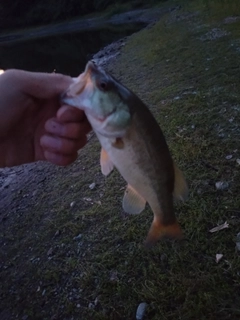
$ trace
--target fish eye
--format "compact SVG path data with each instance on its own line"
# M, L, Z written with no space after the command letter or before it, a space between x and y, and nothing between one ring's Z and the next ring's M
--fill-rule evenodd
M107 83L102 81L103 82L99 82L101 83L99 84L101 89L106 90L107 88Z
M107 91L109 87L109 86L108 82L104 79L99 79L96 83L97 87L101 90L103 91Z

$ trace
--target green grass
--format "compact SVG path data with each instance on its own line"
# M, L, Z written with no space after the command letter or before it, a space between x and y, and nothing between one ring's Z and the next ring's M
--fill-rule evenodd
M121 207L121 200L125 183L116 171L108 178L102 177L98 163L99 143L93 138L80 155L78 162L66 171L61 169L54 178L48 179L40 191L38 201L29 205L29 210L1 231L7 243L4 260L7 267L1 271L2 292L1 297L5 308L11 309L18 319L27 314L30 319L77 319L134 319L137 306L142 300L148 303L146 319L157 320L188 319L240 319L239 301L240 297L239 256L235 249L236 236L240 229L240 172L236 160L240 158L239 140L240 136L240 90L239 68L240 42L239 21L224 25L224 19L228 16L239 15L240 11L236 1L231 1L232 11L224 11L217 0L207 7L204 2L194 1L193 5L185 7L179 12L169 13L153 27L131 36L118 60L110 64L108 68L125 84L134 91L148 104L164 132L173 156L186 175L190 189L189 201L176 205L176 212L185 234L185 240L181 242L159 242L152 250L146 250L142 244L152 220L152 213L148 207L140 216L124 216ZM225 29L229 34L212 40L203 40L205 35L214 28ZM213 234L208 232L211 228L226 221L230 224L229 228ZM229 181L229 190L217 191L214 185L217 181ZM223 253L223 259L217 264L214 257L218 253ZM87 186L94 181L98 183L96 189L91 191ZM73 201L77 202L74 207L68 205ZM225 159L227 155L233 155L230 160ZM81 239L73 240L80 233ZM52 255L47 254L52 247Z
M165 1L161 0L150 0L147 2L143 0L135 0L137 1L132 1L124 2L118 1L111 5L110 5L104 10L103 15L107 16L105 17L110 17L116 14L120 14L131 10L147 8L153 6L162 6Z
M120 3L118 2L108 7L103 13L103 15L107 18L108 18L116 14L119 14L133 9L132 4L130 3Z
M194 1L187 1L186 3L189 8L194 9L204 10L203 13L209 15L209 18L211 18L211 21L215 23L216 22L223 18L230 16L237 16L239 13L240 9L240 5L239 1L235 0L196 0Z

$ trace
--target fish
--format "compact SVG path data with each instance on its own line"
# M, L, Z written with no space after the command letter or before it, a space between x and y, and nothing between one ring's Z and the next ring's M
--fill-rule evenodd
M122 207L127 214L139 214L144 210L147 202L153 212L153 220L145 242L146 246L152 246L160 239L164 238L179 239L183 238L183 233L174 213L174 200L186 200L188 195L188 186L183 174L174 162L171 155L164 135L158 123L149 109L138 96L118 81L115 77L90 60L86 65L84 72L79 75L62 95L62 102L69 105L83 110L95 133L101 145L100 162L102 174L108 176L115 167L127 183L122 202Z

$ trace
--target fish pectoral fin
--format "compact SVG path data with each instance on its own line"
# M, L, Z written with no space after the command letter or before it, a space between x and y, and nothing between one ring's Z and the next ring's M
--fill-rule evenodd
M101 170L102 174L106 176L113 170L114 166L107 153L104 148L101 149L100 160Z
M146 204L146 200L135 190L132 186L128 185L125 191L122 204L123 208L126 213L133 214L137 214L141 213L144 209Z
M123 149L124 147L124 143L122 139L123 138L115 138L112 142L112 146L115 148L119 149Z
M186 181L182 172L176 165L174 162L175 181L174 184L174 190L173 195L175 200L179 200L184 201L187 199L188 195L188 187Z
M145 241L145 246L150 247L153 245L160 239L166 238L167 239L181 239L183 238L183 234L180 226L177 221L171 224L166 225L157 221L158 220L154 220L151 226L147 237Z

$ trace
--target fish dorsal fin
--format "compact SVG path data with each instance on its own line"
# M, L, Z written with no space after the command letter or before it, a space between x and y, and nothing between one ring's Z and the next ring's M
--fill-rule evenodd
M106 176L113 170L114 166L107 153L104 148L101 149L100 160L101 170L102 174Z
M181 170L177 167L175 163L174 164L175 179L174 186L174 191L173 193L175 200L180 200L184 201L187 199L188 195L188 187L185 179Z
M144 209L146 204L146 200L132 187L129 185L128 185L125 191L122 204L123 208L126 213L133 214L137 214L141 213Z

